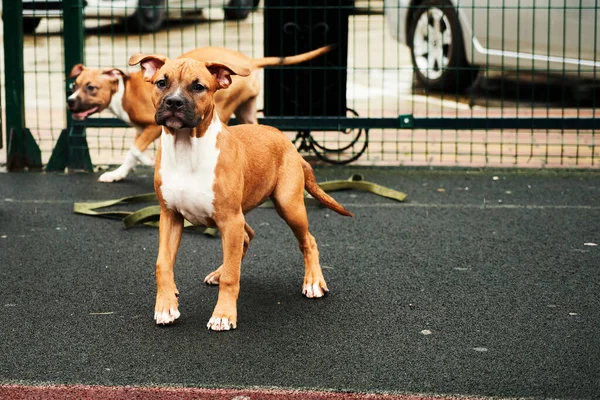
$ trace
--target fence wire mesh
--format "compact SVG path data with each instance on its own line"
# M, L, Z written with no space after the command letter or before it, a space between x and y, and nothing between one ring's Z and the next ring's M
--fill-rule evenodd
M309 157L319 150L334 162L355 158L355 164L380 165L563 167L596 167L600 156L595 129L565 129L559 120L596 118L598 55L598 1L485 0L360 0L348 5L347 58L338 66L326 67L344 71L346 115L368 118L374 123L369 129L311 130L308 142L299 149ZM224 46L256 58L264 56L265 42L276 40L284 33L274 30L265 32L265 15L273 16L287 8L303 12L318 3L298 0L281 3L273 1L169 1L159 0L111 1L89 1L85 9L85 65L91 68L115 67L127 72L137 71L138 67L127 67L127 59L134 53L160 53L173 58L199 46ZM51 9L61 2L51 0L24 0L24 60L26 123L42 150L43 162L47 162L61 130L66 127L65 70L63 48L63 23L59 12L43 18L26 10L32 8ZM86 129L93 164L119 164L131 146L136 129L104 127ZM396 118L400 115L411 115L416 120L452 119L452 127L397 129L378 127L377 119ZM491 126L487 129L472 129L469 121L475 118L514 120L536 118L557 120L556 124L537 129L517 124L517 129ZM261 73L261 92L258 98L258 110L265 108L265 92L275 93L277 85L265 86L265 77L273 68ZM92 118L114 117L108 110ZM297 138L298 131L286 131L291 140ZM328 12L335 13L339 7L336 2ZM156 148L152 145L147 152L151 157Z

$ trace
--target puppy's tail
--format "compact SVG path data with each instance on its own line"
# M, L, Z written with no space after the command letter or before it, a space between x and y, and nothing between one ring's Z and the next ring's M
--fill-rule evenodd
M317 49L304 53L292 56L282 57L267 57L256 59L251 59L253 70L269 66L273 66L292 65L301 63L312 59L322 55L336 48L338 46L334 44L321 47Z
M321 189L321 188L317 183L314 174L313 170L309 163L302 159L302 166L304 174L305 184L305 189L315 198L322 204L328 208L342 215L347 216L353 216L353 214L347 210L334 199Z

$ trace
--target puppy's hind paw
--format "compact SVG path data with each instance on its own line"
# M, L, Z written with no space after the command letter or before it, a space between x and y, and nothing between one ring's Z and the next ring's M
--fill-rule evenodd
M218 269L212 272L204 278L204 283L208 285L219 285L220 277L221 273Z

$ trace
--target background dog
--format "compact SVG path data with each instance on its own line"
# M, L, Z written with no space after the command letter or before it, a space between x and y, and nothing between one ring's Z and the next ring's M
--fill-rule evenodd
M82 120L95 113L108 109L118 118L137 129L138 133L121 166L115 170L104 173L99 178L99 182L114 182L124 179L135 166L137 162L147 165L153 165L153 160L143 154L149 145L160 136L161 129L154 120L154 107L151 101L152 85L145 81L140 71L128 74L117 68L91 69L77 63L72 69L68 77L76 79L72 88L72 93L66 101L74 119ZM241 123L256 123L256 103L260 88L258 73L260 69L269 66L298 64L312 59L330 51L334 46L325 46L309 52L289 57L269 57L252 59L237 51L219 47L205 47L196 49L182 55L181 58L190 58L202 61L219 61L248 68L250 72L248 76L235 76L229 89L216 93L214 99L217 112L222 122L226 125L233 114Z

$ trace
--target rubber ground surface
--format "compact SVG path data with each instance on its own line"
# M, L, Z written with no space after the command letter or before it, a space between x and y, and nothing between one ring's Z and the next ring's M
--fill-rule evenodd
M119 221L72 214L73 201L109 199L152 191L151 172L143 169L122 184L98 184L94 174L0 173L0 384L33 386L46 385L95 385L152 388L170 387L248 390L263 389L300 390L301 398L310 398L308 391L343 393L384 393L414 395L580 398L597 398L600 393L600 249L600 199L600 173L531 173L338 168L317 169L318 180L347 178L353 173L362 173L367 180L407 192L407 201L401 204L366 193L346 191L332 194L356 216L344 218L326 209L309 207L309 218L331 294L322 300L308 300L301 296L303 261L291 232L272 209L256 209L246 217L256 234L243 265L238 330L218 334L205 330L219 289L203 285L203 277L221 263L220 240L189 232L184 235L175 270L179 290L181 318L171 327L156 327L152 320L155 291L154 271L157 249L157 229L144 227L124 230ZM18 394L14 386L3 386L0 393Z

